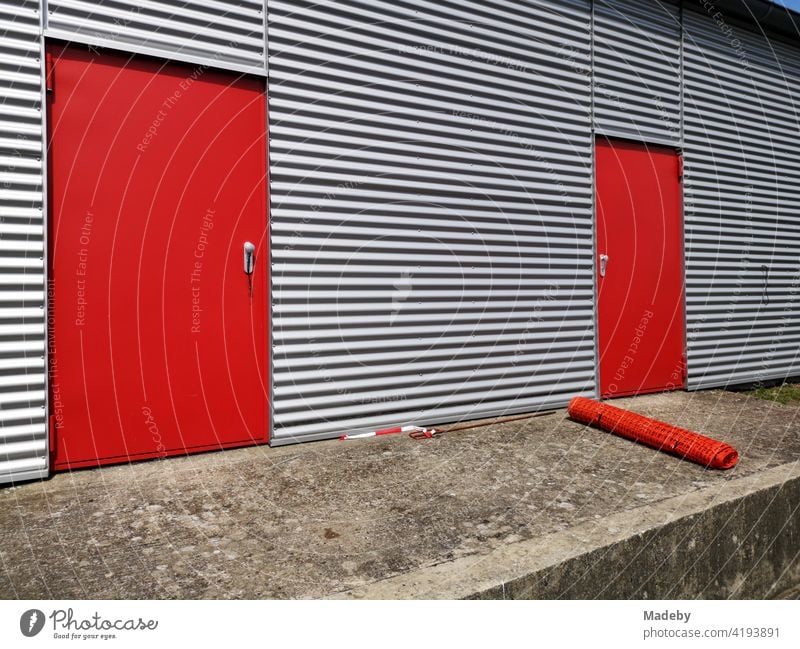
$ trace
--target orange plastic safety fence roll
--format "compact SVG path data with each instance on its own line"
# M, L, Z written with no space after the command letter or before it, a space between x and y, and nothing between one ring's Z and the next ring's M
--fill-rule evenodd
M576 421L595 426L622 437L636 441L656 449L667 452L708 467L719 469L729 469L735 466L738 461L738 453L736 449L725 443L688 430L583 397L575 397L570 402L568 408L569 416Z

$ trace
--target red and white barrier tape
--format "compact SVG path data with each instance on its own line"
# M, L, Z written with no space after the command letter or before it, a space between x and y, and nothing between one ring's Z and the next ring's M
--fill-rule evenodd
M364 433L352 434L346 434L339 437L340 440L346 440L366 438L376 436L401 433L422 432L427 432L428 429L418 426L414 426L412 425L379 430Z

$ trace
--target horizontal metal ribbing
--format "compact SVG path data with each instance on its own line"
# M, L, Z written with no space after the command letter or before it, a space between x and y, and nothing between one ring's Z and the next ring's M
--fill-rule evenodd
M708 14L687 10L684 15L685 119L685 202L688 375L690 389L785 377L800 373L800 234L800 169L797 165L797 135L800 125L796 106L800 90L800 58L795 49L775 39L727 25L725 30Z
M274 424L273 443L321 438L343 432L421 420L447 420L565 403L572 393L594 391L592 212L588 2L454 2L348 0L336 2L269 2Z
M47 34L72 36L77 41L97 42L124 50L143 51L174 59L245 71L266 72L266 55L264 43L264 0L233 0L228 2L205 0L191 0L177 3L167 0L48 0Z
M680 129L681 72L680 65L680 12L677 3L667 0L644 2L637 0L595 0L594 5L594 122L597 132L606 135L626 137L646 142L680 144Z
M47 438L45 394L44 249L42 112L39 2L34 0L0 0L0 31L4 34L0 46L0 209L3 217L0 226L0 483L45 476L47 471Z

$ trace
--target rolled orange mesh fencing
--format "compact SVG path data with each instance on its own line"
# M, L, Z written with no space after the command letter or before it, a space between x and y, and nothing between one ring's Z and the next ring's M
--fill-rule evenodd
M576 421L595 426L619 436L636 441L662 451L667 452L708 467L719 469L729 469L735 466L738 461L738 453L736 449L727 444L688 430L583 397L575 397L570 402L568 408L569 416Z

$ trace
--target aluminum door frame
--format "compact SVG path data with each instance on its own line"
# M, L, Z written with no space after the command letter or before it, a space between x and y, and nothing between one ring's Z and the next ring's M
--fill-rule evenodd
M677 154L680 171L679 180L679 221L680 243L680 273L683 297L682 304L682 342L683 386L675 389L689 390L688 378L687 329L686 268L685 202L684 197L685 184L684 179L684 154L682 146L660 142L647 142L627 137L606 135L595 130L593 139L592 154L592 184L593 194L596 198L597 157L596 153L598 140L618 141L638 145L672 149ZM595 325L595 397L601 400L599 314L598 304L599 298L599 282L597 262L599 252L598 245L597 218L596 199L592 203L593 226L593 266ZM683 119L681 114L680 124L682 130ZM681 100L681 111L684 104Z

